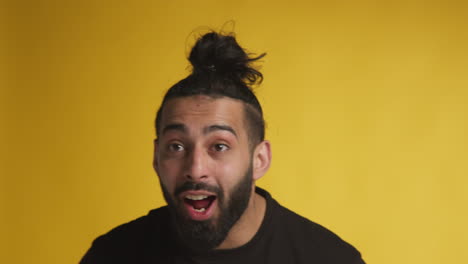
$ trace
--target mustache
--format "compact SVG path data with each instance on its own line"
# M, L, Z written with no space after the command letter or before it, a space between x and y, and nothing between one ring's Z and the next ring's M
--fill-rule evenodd
M177 187L174 193L175 197L176 196L183 192L193 190L195 191L200 190L216 193L217 196L222 196L222 191L219 187L210 185L202 182L197 183L188 181L184 182L181 186Z

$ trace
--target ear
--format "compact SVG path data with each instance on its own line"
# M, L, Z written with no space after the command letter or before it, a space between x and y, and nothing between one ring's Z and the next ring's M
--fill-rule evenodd
M153 161L153 167L156 173L159 175L158 171L159 167L157 166L159 166L158 161L158 141L156 138L153 143L154 143Z
M261 143L257 145L254 151L253 158L253 178L255 181L261 178L268 170L270 166L272 157L270 143L269 141L262 141Z

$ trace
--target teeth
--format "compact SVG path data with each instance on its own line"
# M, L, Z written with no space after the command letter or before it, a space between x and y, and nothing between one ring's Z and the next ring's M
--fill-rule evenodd
M198 212L204 212L205 210L205 208L197 209L194 208L195 211Z
M208 196L204 195L188 195L184 197L191 200L202 200L208 198Z

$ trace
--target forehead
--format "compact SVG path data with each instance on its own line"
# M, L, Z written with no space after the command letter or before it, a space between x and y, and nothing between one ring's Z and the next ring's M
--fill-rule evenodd
M212 97L201 95L192 96L170 99L165 105L162 112L161 121L161 128L164 129L167 125L176 124L183 124L189 128L196 129L212 125L227 125L239 130L244 128L244 106L242 102L238 100L225 97L214 98Z

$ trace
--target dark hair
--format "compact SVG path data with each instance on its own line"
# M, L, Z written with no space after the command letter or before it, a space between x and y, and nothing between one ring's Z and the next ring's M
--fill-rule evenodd
M157 113L155 122L156 130L156 134L159 135L160 129L161 114L164 107L168 100L175 98L197 95L205 95L216 98L221 97L227 97L239 100L244 103L245 118L247 122L249 139L250 144L254 146L264 140L265 126L261 105L252 90L252 85L259 84L263 81L263 75L250 64L255 61L267 55L264 53L256 57L250 57L240 46L233 35L224 35L214 32L210 32L200 37L192 49L189 56L189 60L193 67L191 74L177 83L168 90Z

